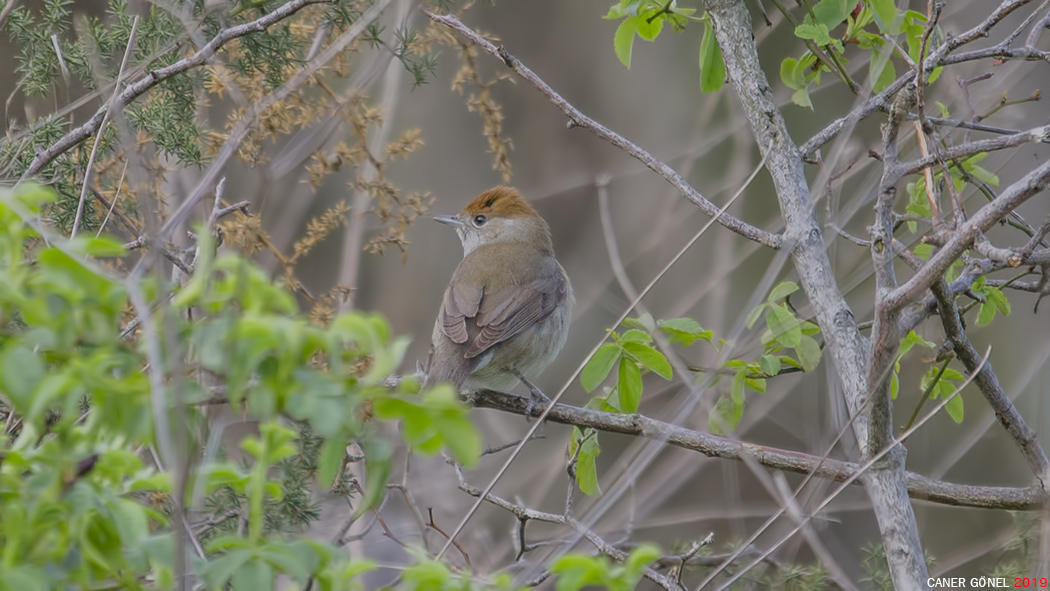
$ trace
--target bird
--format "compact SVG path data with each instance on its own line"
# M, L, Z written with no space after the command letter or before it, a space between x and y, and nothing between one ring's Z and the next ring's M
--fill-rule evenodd
M454 272L446 290L432 331L432 344L425 368L424 388L448 381L460 390L473 391L488 389L507 393L523 382L532 395L525 414L529 417L536 403L550 400L532 383L559 353L566 343L575 299L568 275L555 257L549 225L514 188L500 185L484 191L455 215L435 216L434 220L454 228L460 239L464 255Z

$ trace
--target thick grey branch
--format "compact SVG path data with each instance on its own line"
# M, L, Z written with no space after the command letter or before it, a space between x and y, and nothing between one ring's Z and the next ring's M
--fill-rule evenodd
M559 403L554 405L547 417L552 422L585 428L590 427L600 431L648 438L661 441L711 457L741 461L748 456L767 468L802 474L813 473L819 477L840 482L850 478L859 468L858 464L798 452L742 442L673 425L639 414L628 415L591 410ZM1046 497L1035 487L1020 488L976 486L939 481L907 471L904 475L908 493L913 498L948 505L979 508L1019 510L1039 510ZM525 416L529 398L484 389L473 394L468 401L477 407L493 409ZM531 414L537 417L542 409L534 407Z
M854 417L863 412L869 391L865 345L850 308L837 283L815 215L815 207L802 166L802 155L791 139L759 60L747 9L742 0L706 0L703 4L711 18L727 71L749 124L764 155L775 187L785 225L785 247L790 248L797 274L814 311L826 343L825 351L833 361L842 384L847 406ZM915 589L925 587L928 575L914 514L908 499L903 467L905 451L898 445L863 475L863 483L875 510L893 581L898 588ZM857 420L852 423L859 440L872 458L880 450L867 448L869 421Z

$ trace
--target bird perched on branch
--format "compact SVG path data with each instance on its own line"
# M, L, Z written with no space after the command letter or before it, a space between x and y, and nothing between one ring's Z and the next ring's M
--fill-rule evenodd
M425 386L447 381L466 390L490 389L508 392L522 380L533 395L527 414L533 405L547 398L531 383L558 354L566 342L574 299L572 288L564 270L555 257L548 225L514 188L497 186L480 194L457 215L438 216L434 219L455 229L463 245L464 257L457 267L445 292L432 335L432 346L426 368Z

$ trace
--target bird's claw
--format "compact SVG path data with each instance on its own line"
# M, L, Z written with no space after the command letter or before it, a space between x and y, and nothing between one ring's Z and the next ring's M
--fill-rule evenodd
M545 409L551 404L551 399L547 396L537 387L515 369L514 373L523 384L527 387L530 392L529 401L525 410L525 415L527 422L536 408Z

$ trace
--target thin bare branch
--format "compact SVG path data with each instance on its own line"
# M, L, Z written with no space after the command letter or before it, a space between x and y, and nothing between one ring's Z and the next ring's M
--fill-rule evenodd
M569 117L571 126L586 128L624 151L664 178L692 203L709 216L717 216L719 208L704 197L671 167L621 135L585 115L555 91L530 69L501 46L496 46L451 15L440 15L424 10L425 14L434 21L449 28L498 58L520 77L530 83ZM734 217L722 214L719 218L719 223L744 237L775 249L780 247L783 240L780 236L753 226Z
M119 95L120 85L134 44L140 19L136 14L134 18L125 51L115 80L113 93L105 108L103 118L95 135L95 140L90 153L88 162L84 172L81 191L70 236L71 239L75 237L81 222L89 184L98 148L105 130L106 124L114 111L115 104Z
M113 104L113 108L122 109L128 104L164 80L193 68L203 65L221 48L231 40L253 33L263 32L272 25L287 18L307 6L313 4L330 3L332 0L292 0L254 21L225 29L218 34L206 45L191 56L163 68L153 70L124 89ZM72 148L98 132L109 108L109 104L101 108L86 122L68 133L49 147L37 153L32 162L21 178L20 182L37 175L52 161Z

